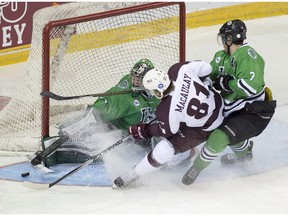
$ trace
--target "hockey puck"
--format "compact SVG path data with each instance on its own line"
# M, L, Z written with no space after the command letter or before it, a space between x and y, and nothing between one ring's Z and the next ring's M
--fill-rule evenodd
M22 177L26 177L30 175L30 173L28 172L24 173L21 174Z

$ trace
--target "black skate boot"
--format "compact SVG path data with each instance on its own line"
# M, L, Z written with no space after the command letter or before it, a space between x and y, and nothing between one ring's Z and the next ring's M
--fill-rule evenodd
M253 155L252 150L254 144L252 140L251 142L250 140L247 154L242 157L238 157L233 153L228 153L224 155L220 158L222 164L234 164L240 162L247 161L251 161L253 159Z
M194 182L198 176L200 172L198 169L193 166L186 172L187 173L183 176L182 180L182 183L186 185L191 185L193 182L194 184Z
M130 187L138 180L139 176L139 175L134 172L136 171L133 171L128 173L123 175L124 176L119 177L114 180L114 185L112 187L113 189L122 188L128 188Z

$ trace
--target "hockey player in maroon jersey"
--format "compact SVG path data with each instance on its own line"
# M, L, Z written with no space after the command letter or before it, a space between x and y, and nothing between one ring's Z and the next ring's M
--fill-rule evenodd
M190 157L194 152L194 147L200 144L206 140L211 132L221 124L223 120L223 101L219 94L210 88L210 80L207 78L212 70L210 64L202 61L191 61L193 62L179 63L175 64L169 69L168 73L155 68L147 72L143 79L143 84L146 89L150 90L151 94L162 100L156 110L157 122L150 124L137 124L130 127L129 131L135 139L146 139L154 136L163 138L157 144L155 148L143 158L141 162L131 171L115 179L113 188L130 187L140 176L152 171L171 160L174 156L182 157L182 161Z

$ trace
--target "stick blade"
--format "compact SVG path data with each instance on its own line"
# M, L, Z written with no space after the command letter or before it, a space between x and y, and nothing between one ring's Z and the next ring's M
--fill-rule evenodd
M27 181L24 181L23 184L24 187L29 188L35 190L46 190L50 188L49 185L50 184L35 183Z
M63 97L59 95L53 93L49 91L42 91L40 94L41 96L51 98L57 100L63 100L74 99L71 97Z

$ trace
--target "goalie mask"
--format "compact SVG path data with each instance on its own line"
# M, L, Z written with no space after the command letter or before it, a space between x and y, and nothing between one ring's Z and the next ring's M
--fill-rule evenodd
M164 93L168 88L171 82L167 73L158 69L154 68L146 73L143 79L143 86L148 90L149 90L152 95L159 99L163 98L164 94Z
M246 34L247 30L246 26L244 22L238 19L234 19L236 20L231 20L225 23L220 29L218 35L218 44L219 42L228 46L231 46L232 44L236 44L238 45L243 43L243 42L246 38Z
M150 60L146 59L141 59L134 65L130 72L131 77L132 81L132 85L135 87L140 87L144 84L142 84L142 80L145 74L150 70L154 68L154 66L152 62Z

